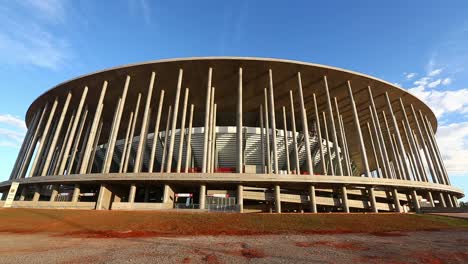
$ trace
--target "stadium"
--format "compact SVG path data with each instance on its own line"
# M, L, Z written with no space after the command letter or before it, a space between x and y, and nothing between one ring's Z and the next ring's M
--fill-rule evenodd
M26 116L27 132L8 181L0 182L1 199L0 207L117 210L184 210L240 212L419 212L422 208L455 207L464 195L461 189L452 186L436 141L437 119L429 107L413 95L391 83L366 75L338 68L302 62L276 59L232 57L204 57L162 60L116 67L76 78L57 85L37 98L28 109Z

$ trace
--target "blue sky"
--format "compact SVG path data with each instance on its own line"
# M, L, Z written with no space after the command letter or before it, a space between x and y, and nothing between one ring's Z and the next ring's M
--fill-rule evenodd
M25 0L21 1L0 1L0 90L0 181L8 178L25 132L24 115L30 103L39 95L56 84L79 75L118 65L165 58L195 56L249 56L291 59L337 66L369 74L397 84L412 92L431 106L439 118L438 140L453 184L468 191L468 71L468 1L336 1L269 1L168 1L122 0L110 1Z

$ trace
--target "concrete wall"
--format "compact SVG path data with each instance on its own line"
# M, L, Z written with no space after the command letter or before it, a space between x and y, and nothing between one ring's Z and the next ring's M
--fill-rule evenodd
M58 202L40 201L36 202L32 201L14 201L12 205L12 208L32 208L53 209L95 209L96 202L77 202L76 203L70 202Z

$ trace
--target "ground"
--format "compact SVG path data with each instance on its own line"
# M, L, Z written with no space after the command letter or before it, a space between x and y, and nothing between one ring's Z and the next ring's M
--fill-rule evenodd
M43 210L39 209L0 209L0 263L185 263L390 263L468 263L468 220L441 216L406 214L227 214L160 212Z

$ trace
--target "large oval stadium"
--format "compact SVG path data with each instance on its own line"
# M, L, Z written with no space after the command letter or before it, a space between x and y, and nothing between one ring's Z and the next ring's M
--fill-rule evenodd
M322 65L275 59L230 57L204 57L163 60L122 66L79 77L60 84L41 95L31 105L26 114L27 133L8 181L0 182L4 202L0 202L11 207L116 210L184 210L247 212L393 212L419 211L424 207L456 207L464 192L451 184L436 141L437 119L429 107L410 93L390 83L364 74Z

